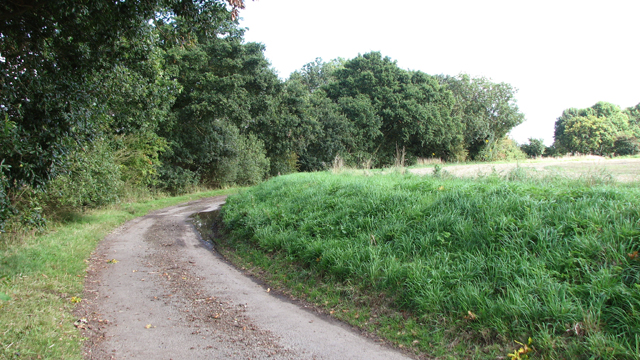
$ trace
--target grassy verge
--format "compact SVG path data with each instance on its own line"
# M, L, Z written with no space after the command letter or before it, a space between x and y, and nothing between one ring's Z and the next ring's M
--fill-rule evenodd
M133 218L144 215L153 210L200 198L233 193L238 190L227 190L202 192L178 197L164 198L145 202L123 204L106 209L94 210L68 217L66 223L51 224L51 231L43 235L27 237L9 244L1 244L0 253L0 359L81 359L82 339L73 324L75 320L73 316L74 302L79 300L82 293L86 260L102 238L116 227Z
M230 236L224 241L236 251L232 254L248 267L258 266L264 277L325 308L330 313L376 333L405 348L430 357L493 359L499 357L564 359L639 359L640 350L640 188L635 184L612 184L558 179L549 180L512 176L510 181L496 177L470 180L392 174L367 176L348 174L315 173L279 177L228 199L222 215Z

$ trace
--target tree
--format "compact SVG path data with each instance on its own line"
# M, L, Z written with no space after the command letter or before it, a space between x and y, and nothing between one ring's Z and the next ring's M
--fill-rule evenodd
M168 17L182 17L194 24L218 19L222 13L229 14L221 0L198 1L164 0L111 1L62 0L58 1L34 0L17 0L0 3L0 47L3 59L0 63L1 79L0 116L13 122L15 127L9 137L3 137L2 157L10 167L6 174L12 187L24 185L41 186L58 173L71 146L93 139L102 133L111 120L113 112L107 101L122 94L119 87L107 87L101 80L120 68L134 65L146 60L152 52L148 51L153 28L148 22L163 13ZM232 5L239 6L241 2L234 1Z
M613 152L614 144L616 138L617 132L614 126L610 123L606 117L597 117L593 115L572 117L565 122L564 137L569 140L562 145L573 152L584 154L606 155Z
M546 149L543 139L528 138L529 144L524 144L520 146L521 150L525 152L528 156L532 158L536 158L542 156Z
M149 21L182 19L183 33L196 32L214 34L221 23L233 21L224 0L142 0L122 1L100 0L13 0L0 3L0 123L0 157L3 161L1 177L7 193L26 187L41 189L54 177L71 171L74 159L83 156L70 156L91 147L88 145L116 135L122 136L136 132L152 133L164 119L178 89L174 81L166 76L163 70L163 54L157 47L157 27ZM242 7L242 0L229 0L232 10Z
M453 99L450 92L445 91L433 77L420 72L412 72L400 69L395 62L377 52L370 52L345 62L343 66L334 72L335 81L325 87L329 98L341 106L343 112L356 127L355 133L362 136L357 143L361 150L376 155L380 164L392 163L397 148L404 148L415 156L434 153L447 158L455 145L461 138L461 127L450 116Z
M457 76L449 76L441 75L437 76L438 81L448 90L452 91L455 101L451 115L464 125L464 146L467 150L471 158L475 158L484 147L491 146L493 142L500 140L514 127L524 122L524 116L517 107L515 96L518 90L506 83L494 83L485 77L473 78L466 74L461 74Z
M628 116L617 106L606 102L599 102L593 106L585 109L570 108L564 111L555 124L554 142L560 152L576 152L584 154L607 155L615 152L615 142L620 137L632 135Z
M630 132L636 139L640 138L640 103L635 106L625 109L624 112L627 116L629 120Z

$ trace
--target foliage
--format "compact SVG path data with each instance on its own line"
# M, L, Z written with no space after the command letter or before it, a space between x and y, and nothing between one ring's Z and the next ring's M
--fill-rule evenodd
M455 104L452 110L452 117L462 122L464 129L464 146L472 159L476 159L485 146L501 139L514 127L524 122L524 116L517 107L515 97L517 89L506 83L494 83L485 77L473 78L466 74L461 74L457 76L447 76L443 75L437 76L438 81L448 90L452 92L455 99Z
M3 159L0 163L0 235L4 230L5 222L13 215L14 209L11 205L8 194L9 187L9 183L7 178L4 173L7 166L3 164L5 163Z
M178 166L167 164L163 164L158 170L158 177L157 186L162 189L169 191L173 195L181 195L187 193L196 186L200 182L200 178L198 174L188 169Z
M256 43L243 44L241 31L232 24L227 24L218 31L227 31L229 35L224 37L199 35L185 46L170 47L165 54L169 69L182 89L171 109L170 119L161 125L159 133L168 139L172 150L164 159L174 167L180 167L198 175L202 181L210 185L232 184L236 180L238 155L245 150L255 151L244 146L243 139L252 133L275 146L281 143L270 138L260 127L261 120L273 113L280 85L276 75L269 68L269 64L263 54L264 46ZM170 35L176 26L180 30L180 22L162 25ZM251 175L241 181L253 182L255 176ZM275 131L287 131L278 126Z
M226 186L231 185L249 186L254 185L262 181L268 173L270 166L269 160L266 156L264 145L255 135L251 134L247 136L239 136L236 142L237 153L233 156L229 156L222 159L216 173L217 174L215 180L217 184Z
M318 128L311 142L305 148L300 154L299 158L300 168L303 171L310 171L325 170L330 167L332 162L336 156L341 156L353 160L353 155L348 153L355 150L358 139L355 137L356 127L345 115L341 110L340 106L329 99L323 89L313 93L309 99L310 107L307 113L310 118L315 120L318 124Z
M501 161L520 160L525 159L527 155L518 147L515 141L507 137L505 137L491 144L488 143L476 156L477 159L481 161Z
M530 158L536 158L541 156L545 153L546 147L544 143L543 139L539 139L529 138L529 144L524 144L520 146L520 149L527 154Z
M625 109L624 112L629 118L629 124L632 137L633 136L636 138L640 138L640 103L635 106Z
M285 83L278 97L279 101L254 123L248 129L264 142L267 153L271 163L270 175L275 175L279 173L284 174L297 171L298 167L297 161L299 154L303 153L308 145L316 141L322 130L318 119L314 117L310 94L305 85L300 81L292 80Z
M237 162L238 172L234 184L242 186L250 186L255 185L264 180L268 173L270 166L269 160L266 156L266 153L264 145L255 135L251 134L241 137L239 144L239 153Z
M558 150L555 145L556 144L553 144L550 146L545 147L543 154L546 157L553 157L562 155Z
M52 2L43 1L33 2L15 1L2 3L0 22L0 46L3 50L0 68L2 74L1 113L16 124L8 147L3 147L1 155L11 167L7 175L12 187L26 185L40 187L58 174L74 144L88 141L105 130L104 126L110 123L114 102L132 103L123 99L128 93L108 81L101 81L128 67L146 61L153 52L149 50L152 27L148 22L164 11L196 21L209 20L213 14L227 11L220 1L141 0L134 3L102 0L81 2L65 0ZM148 102L149 98L141 97L142 102Z
M356 126L356 134L360 131L368 140L358 148L370 154L377 153L381 164L393 164L396 146L407 148L408 153L418 156L435 153L439 156L446 157L450 155L455 144L461 140L461 126L449 116L454 101L450 92L445 91L432 76L416 71L408 71L400 69L395 62L377 52L371 52L347 61L333 73L336 81L326 86L327 96L341 106L345 114Z
M621 155L619 156L628 155L637 155L640 151L640 141L636 137L621 135L623 136L618 136L613 145L613 149L616 155Z
M48 188L45 197L50 206L85 207L95 207L117 201L122 185L120 167L116 164L114 151L106 141L98 141L83 148L78 148L69 155L69 164L67 172L58 176L48 184Z
M166 120L180 87L165 61L167 51L173 46L184 45L165 41L169 38L191 39L195 33L213 35L225 24L232 24L232 17L222 0L141 0L129 2L104 0L88 1L32 1L19 0L0 3L0 47L2 51L0 65L0 120L0 157L5 165L2 177L6 192L13 194L11 200L13 209L29 200L19 198L25 191L39 193L55 178L72 174L87 180L86 185L107 181L112 178L97 179L98 174L110 175L113 162L105 163L101 170L96 162L81 176L77 168L79 159L77 149L93 147L92 143L117 136L131 140L142 133L137 144L146 146L128 148L132 152L122 151L125 181L142 184L152 184L154 168L142 167L144 156L155 158L162 145L160 139L156 137L158 126ZM66 199L65 203L84 204L102 203L106 195L98 195L99 189L78 189L76 199ZM180 24L180 35L175 28L172 36L162 37L159 30L165 22ZM231 0L233 11L243 6L242 0ZM61 178L54 187L61 187ZM3 204L2 214L7 215Z
M606 102L600 102L589 108L583 109L570 108L564 111L562 116L558 118L555 124L555 144L559 151L585 154L606 155L612 154L615 150L614 143L618 137L633 134L629 121L629 117L617 106Z
M389 296L396 308L406 310L405 321L434 324L431 328L449 334L467 334L460 339L471 348L503 343L508 339L536 339L536 353L543 358L635 358L639 339L640 287L640 230L639 195L637 186L596 185L566 180L527 180L509 181L494 177L470 180L404 176L397 174L367 176L312 173L278 177L229 199L222 210L225 223L235 238L254 249L274 257L285 257L300 265L311 279L320 278L336 287L353 287L357 291ZM434 350L427 340L416 333L408 341L416 340L427 354ZM379 328L387 327L388 321L369 318Z
M160 137L152 132L141 133L133 136L133 134L117 136L115 140L115 146L117 150L115 152L114 161L120 166L121 180L126 183L136 186L145 186L154 185L156 181L157 170L161 165L160 154L167 150L168 145L165 139Z
M4 195L1 211L3 218L15 213L15 203L28 204L30 200L18 198L23 188L35 193L56 190L56 194L42 195L52 204L71 206L93 206L117 199L100 193L96 187L102 180L118 187L120 182L110 183L115 165L127 189L157 187L180 193L198 182L214 187L234 183L253 184L265 177L264 166L269 164L268 175L325 169L339 155L350 166L380 166L394 163L396 149L406 149L406 158L429 157L464 160L469 153L464 138L465 125L455 113L456 97L433 77L423 73L400 69L395 62L375 51L349 60L338 59L328 62L317 59L281 82L264 55L264 44L246 43L236 20L242 0L138 0L130 2L64 0L55 2L19 0L0 5L0 42L2 46L0 108L0 150ZM95 160L108 150L96 150L103 141L111 153L100 168ZM76 185L66 185L71 176L78 180ZM497 105L493 113L506 111Z

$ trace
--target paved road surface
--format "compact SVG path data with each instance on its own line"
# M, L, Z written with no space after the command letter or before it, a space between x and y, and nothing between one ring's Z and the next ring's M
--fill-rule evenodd
M204 244L187 218L195 212L215 210L224 203L225 197L216 197L167 208L128 222L103 240L91 258L84 299L77 313L88 321L77 323L85 328L88 339L84 355L88 359L377 359L406 359L404 355L360 335L348 326L289 301L279 298L228 264Z

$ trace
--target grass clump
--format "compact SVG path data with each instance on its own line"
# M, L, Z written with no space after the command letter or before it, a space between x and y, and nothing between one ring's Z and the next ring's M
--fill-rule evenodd
M228 199L222 217L233 238L265 254L297 264L296 272L303 271L308 279L318 279L329 292L340 293L337 289L351 288L342 294L342 300L364 293L371 300L378 294L386 294L395 310L404 315L398 319L382 318L372 321L380 334L391 328L400 329L392 338L397 342L434 356L450 353L452 344L463 344L468 350L465 356L505 356L532 337L531 349L541 358L600 358L637 359L640 339L640 190L636 186L568 180L547 181L525 176L513 176L512 180L495 177L467 180L445 177L420 177L395 173L370 176L348 174L312 173L278 177Z

